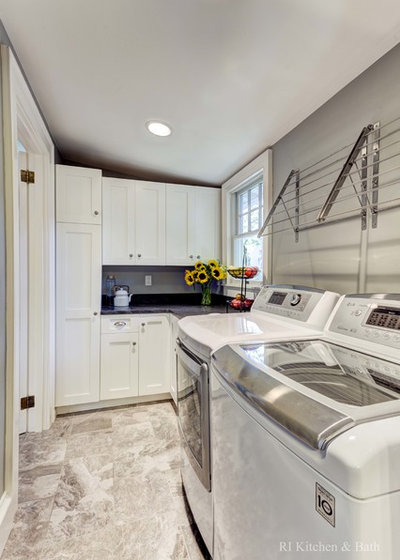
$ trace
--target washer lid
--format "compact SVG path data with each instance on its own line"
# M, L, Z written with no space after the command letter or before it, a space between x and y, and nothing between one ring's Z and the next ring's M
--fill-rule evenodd
M228 343L253 342L272 340L284 340L298 338L309 338L313 336L319 336L322 332L305 325L300 325L291 320L273 316L266 313L250 313L241 314L212 314L204 316L189 316L180 320L178 324L178 333L180 338L193 348L198 346L203 353L207 347L210 352Z
M369 420L400 413L400 365L371 357L354 350L319 340L301 341L265 344L225 346L213 354L213 362L218 372L237 394L248 401L257 410L285 428L299 439L316 449L324 449L333 438L357 424Z

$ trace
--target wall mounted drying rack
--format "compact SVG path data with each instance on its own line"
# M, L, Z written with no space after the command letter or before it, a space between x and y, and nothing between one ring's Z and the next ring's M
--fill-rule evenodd
M366 125L361 131L355 143L347 145L302 170L296 168L290 172L259 232L258 237L279 233L292 230L297 243L300 232L360 216L361 229L366 230L368 223L368 211L371 216L371 227L376 228L378 224L378 214L383 211L400 207L400 116L385 125L378 123Z

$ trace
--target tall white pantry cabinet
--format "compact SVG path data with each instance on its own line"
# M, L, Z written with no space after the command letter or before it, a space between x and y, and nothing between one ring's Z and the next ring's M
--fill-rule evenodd
M57 288L56 311L56 406L72 405L99 401L101 274L102 259L101 244L101 171L69 166L56 166L56 234L57 238L56 277Z

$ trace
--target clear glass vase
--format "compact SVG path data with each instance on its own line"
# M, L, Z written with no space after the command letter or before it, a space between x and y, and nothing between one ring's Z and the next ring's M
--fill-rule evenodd
M202 294L201 305L211 305L211 283L207 283L202 285Z

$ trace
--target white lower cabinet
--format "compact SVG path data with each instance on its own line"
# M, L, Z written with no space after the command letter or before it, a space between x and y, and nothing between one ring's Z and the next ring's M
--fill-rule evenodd
M169 322L166 316L150 315L146 317L143 316L140 324L139 333L139 395L149 395L170 392L170 335Z
M168 318L163 315L152 315L145 316L130 315L108 316L102 316L100 400L106 400L166 393L170 392L170 330Z
M171 314L170 317L170 390L171 396L177 405L177 381L176 348L176 340L178 336L178 318Z
M102 334L101 339L101 368L100 391L100 399L104 400L129 397L138 396L138 333L123 333Z

